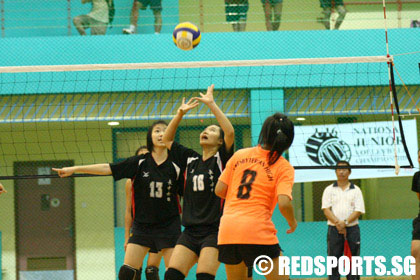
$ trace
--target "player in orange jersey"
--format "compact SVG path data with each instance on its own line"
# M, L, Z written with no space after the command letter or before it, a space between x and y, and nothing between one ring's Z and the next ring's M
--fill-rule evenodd
M254 261L258 256L265 255L271 258L274 264L272 272L266 275L266 279L287 279L289 276L279 276L278 265L278 257L282 254L276 234L277 232L271 218L277 203L281 213L286 219L290 227L286 233L293 233L297 226L291 202L294 179L294 169L288 161L280 155L291 146L294 136L294 125L284 114L276 113L265 120L260 133L258 146L237 151L228 162L226 168L220 177L216 189L216 195L226 199L224 210L219 229L218 241L219 253L219 261L225 264L228 280L234 279L238 280L247 279L247 268L254 266Z

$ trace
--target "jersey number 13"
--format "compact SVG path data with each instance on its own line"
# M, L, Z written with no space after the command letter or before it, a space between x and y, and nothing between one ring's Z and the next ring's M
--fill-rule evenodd
M162 192L163 184L162 182L157 182L153 181L151 182L150 183L150 197L155 198L162 198L163 190Z

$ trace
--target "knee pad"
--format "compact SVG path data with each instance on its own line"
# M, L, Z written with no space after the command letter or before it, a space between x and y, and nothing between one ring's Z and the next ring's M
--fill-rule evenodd
M120 269L118 276L118 279L121 280L140 280L141 278L141 269L139 270L136 269L124 264Z
M168 268L168 269L165 274L165 280L183 280L185 279L185 275L178 270L173 268Z
M199 280L215 280L215 276L207 273L197 273L196 275L196 279Z
M147 280L160 280L159 275L159 269L157 267L153 266L148 266L145 271L146 279Z

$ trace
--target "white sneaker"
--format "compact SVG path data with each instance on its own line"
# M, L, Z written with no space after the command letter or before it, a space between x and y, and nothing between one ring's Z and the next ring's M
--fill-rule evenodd
M128 28L124 28L123 30L123 34L129 34L130 35L135 33L132 29Z

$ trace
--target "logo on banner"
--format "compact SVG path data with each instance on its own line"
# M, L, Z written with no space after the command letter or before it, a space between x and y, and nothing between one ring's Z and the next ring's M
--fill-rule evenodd
M325 131L320 131L317 129L315 129L315 133L309 137L305 144L306 152L310 159L316 163L325 166L332 166L336 165L338 161L350 161L351 157L351 150L349 145L344 141L338 138L335 129L329 130L327 127Z

